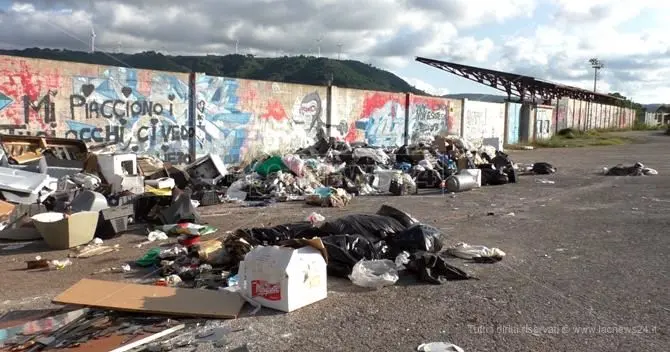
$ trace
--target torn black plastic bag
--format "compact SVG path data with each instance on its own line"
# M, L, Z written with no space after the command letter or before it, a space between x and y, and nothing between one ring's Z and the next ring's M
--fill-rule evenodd
M328 253L328 266L327 264L328 275L346 278L350 275L355 264L362 259L370 260L377 259L381 259L381 253L384 252L385 243L382 240L374 244L364 237L359 235L333 235L320 238L321 239Z
M292 239L307 238L320 237L323 235L319 229L315 227L309 222L296 222L298 223L293 223L278 225L273 227L259 228L238 229L235 233L239 236L243 238L253 246L260 245L276 245L282 241Z
M443 258L436 254L432 253L418 251L410 255L410 261L406 266L410 271L414 272L419 280L432 284L442 284L448 281L476 279L469 275L462 270L445 262Z
M376 214L393 218L400 223L405 227L409 227L420 222L407 213L400 210L394 207L384 204L379 209Z
M555 173L558 170L550 164L546 162L537 162L533 164L532 168L532 172L536 174L544 175L551 174Z
M508 175L499 170L488 168L482 168L480 165L480 169L482 170L482 185L503 185L509 183Z
M372 214L354 214L345 216L329 221L324 222L320 227L321 232L331 235L354 234L358 234L363 236L374 243L380 240L386 239L390 235L396 234L406 229L399 221L391 217Z
M406 229L388 238L387 242L390 247L392 256L396 256L404 251L411 253L421 251L436 253L442 249L442 233L437 228L424 224L414 224Z

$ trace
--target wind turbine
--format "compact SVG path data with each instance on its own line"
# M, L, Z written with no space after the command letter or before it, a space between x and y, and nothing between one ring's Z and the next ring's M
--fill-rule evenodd
M93 0L89 0L89 10L91 14L91 22L90 43L90 51L91 53L95 52L95 41L96 35L94 29L94 25L93 25L95 22L94 17L95 17L93 9Z
M321 57L321 48L320 43L321 43L323 39L323 35L322 35L316 40L317 46L317 57Z
M92 27L91 25L90 42L90 52L93 53L95 52L95 40L96 36L93 25Z

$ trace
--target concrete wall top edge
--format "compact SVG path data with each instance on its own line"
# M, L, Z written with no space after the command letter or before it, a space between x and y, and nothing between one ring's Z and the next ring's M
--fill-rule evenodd
M0 60L26 60L35 62L39 63L44 62L52 62L62 63L69 66L71 65L76 67L79 66L90 66L110 68L110 67L119 68L147 71L148 72L160 74L183 75L186 77L191 74L191 72L185 71L170 71L151 69L138 68L130 66L111 65L107 65L87 63L63 60L52 59L34 58L20 56L4 55L0 55Z

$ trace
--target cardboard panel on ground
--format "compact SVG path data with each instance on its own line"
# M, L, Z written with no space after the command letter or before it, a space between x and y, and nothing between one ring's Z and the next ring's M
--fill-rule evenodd
M70 304L124 311L194 317L219 318L236 318L245 302L239 294L225 291L216 291L134 284L87 279L83 279L53 299L54 303Z

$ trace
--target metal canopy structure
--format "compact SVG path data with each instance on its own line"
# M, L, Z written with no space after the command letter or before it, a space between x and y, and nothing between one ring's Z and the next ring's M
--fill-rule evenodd
M609 95L597 93L583 89L559 84L537 79L533 77L511 73L475 67L420 57L415 60L423 63L451 73L464 78L486 85L504 92L510 97L513 95L518 97L523 101L534 100L538 98L546 100L556 98L556 99L564 97L586 101L590 101L612 105L620 105L624 103L624 99L614 97Z

